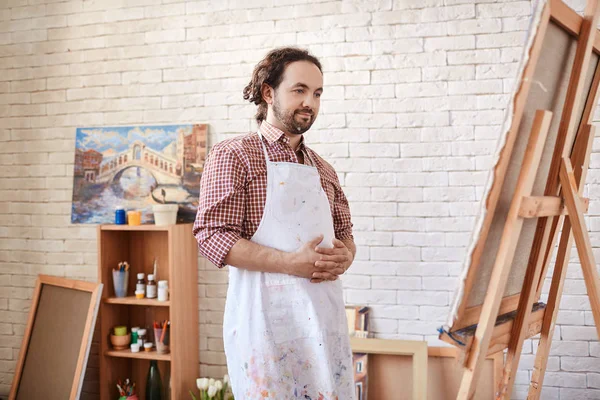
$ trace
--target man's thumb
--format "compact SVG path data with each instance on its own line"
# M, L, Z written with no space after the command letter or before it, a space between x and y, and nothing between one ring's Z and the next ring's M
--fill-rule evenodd
M311 247L315 247L316 246L323 240L324 236L323 233L312 240L310 242Z

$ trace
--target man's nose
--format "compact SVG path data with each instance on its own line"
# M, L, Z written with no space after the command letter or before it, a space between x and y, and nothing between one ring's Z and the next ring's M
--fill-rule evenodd
M315 104L315 100L313 96L311 95L305 96L305 97L302 105L306 108L310 108L313 113L314 113Z

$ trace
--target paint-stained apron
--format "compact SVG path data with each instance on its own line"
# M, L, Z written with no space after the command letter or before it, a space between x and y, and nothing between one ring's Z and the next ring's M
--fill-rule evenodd
M341 400L354 400L354 390L351 352L341 284L340 280L311 283L309 279L278 273L255 272L229 266L229 282L224 319L224 343L228 369L235 398L242 400L264 399ZM320 246L331 248L334 235L332 216L327 197L321 186L319 174L315 167L294 163L269 161L265 145L260 136L267 165L267 195L262 221L250 241L286 252L293 252L322 233L324 238Z

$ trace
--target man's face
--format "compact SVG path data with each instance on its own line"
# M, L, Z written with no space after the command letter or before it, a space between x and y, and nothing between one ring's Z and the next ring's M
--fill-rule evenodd
M323 77L321 72L316 65L307 61L298 61L290 64L286 67L281 84L274 92L272 109L274 115L288 133L295 134L302 134L310 129L316 118L320 107L320 99L323 89Z

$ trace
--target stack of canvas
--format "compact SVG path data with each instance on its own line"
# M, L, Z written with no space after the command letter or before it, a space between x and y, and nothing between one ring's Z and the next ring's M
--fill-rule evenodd
M368 378L367 369L368 354L362 353L354 353L353 356L354 380L355 382L355 396L356 400L367 400L367 388L368 384L367 379Z
M346 312L348 324L349 335L357 337L365 338L369 337L369 326L368 319L369 307L365 306L346 306Z

